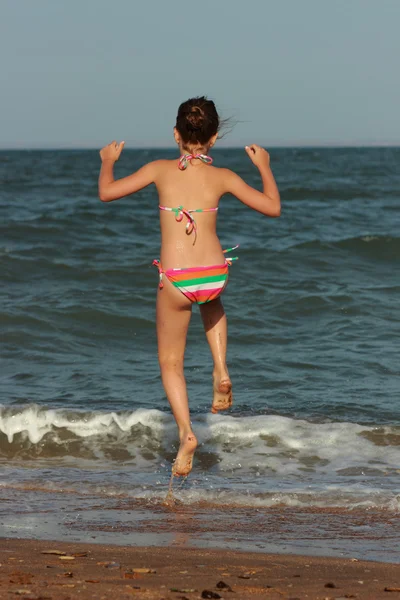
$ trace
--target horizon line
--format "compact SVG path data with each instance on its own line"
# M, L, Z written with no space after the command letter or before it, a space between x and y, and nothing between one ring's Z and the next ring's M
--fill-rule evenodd
M311 143L301 144L303 143L259 145L267 148L276 149L288 149L292 148L305 149L318 149L363 148L400 148L400 142L358 143ZM64 145L56 146L50 145L16 146L6 145L8 146L0 146L0 151L66 151L93 150L98 151L102 147L100 143L99 146L89 145L76 146L74 145ZM124 150L175 150L176 146L143 145L139 146L125 147ZM212 151L227 150L233 150L244 149L244 145L233 145L225 146L225 145L215 149Z

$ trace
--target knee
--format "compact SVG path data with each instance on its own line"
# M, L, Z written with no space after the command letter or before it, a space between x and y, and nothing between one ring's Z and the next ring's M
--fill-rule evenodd
M161 371L183 371L183 357L180 357L175 354L166 354L162 353L164 354L159 354L159 363Z

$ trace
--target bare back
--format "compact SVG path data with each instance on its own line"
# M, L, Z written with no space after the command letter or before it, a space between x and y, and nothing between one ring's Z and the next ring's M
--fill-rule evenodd
M246 151L251 160L259 169L263 185L263 192L251 187L238 175L226 168L219 168L203 163L199 158L193 158L184 171L179 169L179 160L160 160L148 163L132 174L119 180L114 179L113 166L123 148L123 143L118 144L114 142L101 150L102 164L99 179L99 197L104 202L110 202L135 193L153 183L156 185L159 196L159 204L170 209L181 207L187 211L195 211L202 210L211 212L196 212L189 214L189 221L195 219L197 236L186 229L185 216L181 221L179 213L168 210L160 210L161 236L161 262L164 269L185 268L223 264L224 256L216 232L217 208L222 195L229 193L249 207L262 214L274 217L280 217L280 198L278 189L269 165L269 154L262 148L256 145L246 147Z
M174 213L167 211L160 211L161 237L161 262L164 268L184 268L220 264L224 263L224 256L216 232L217 211L193 213L197 226L197 235L186 233L185 220L178 222ZM182 206L185 210L206 209L218 207L219 200L224 191L221 175L222 170L203 163L196 159L191 162L185 170L180 171L177 160L166 160L158 161L157 175L155 182L159 196L159 204L171 208Z

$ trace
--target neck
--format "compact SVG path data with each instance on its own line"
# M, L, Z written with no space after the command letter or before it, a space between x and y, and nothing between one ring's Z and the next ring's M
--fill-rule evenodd
M187 154L194 155L199 154L203 154L207 155L210 149L210 148L205 146L201 147L201 146L189 148L180 145L179 148L181 156Z

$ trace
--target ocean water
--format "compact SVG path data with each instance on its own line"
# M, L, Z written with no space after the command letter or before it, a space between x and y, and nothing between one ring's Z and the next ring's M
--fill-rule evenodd
M241 244L223 298L229 325L228 362L234 388L234 407L227 414L211 415L212 364L197 308L193 310L185 363L193 425L200 442L190 478L176 486L175 495L183 511L206 505L217 511L247 510L248 538L257 526L250 515L275 509L369 511L393 520L400 509L400 364L399 360L400 224L400 148L284 149L271 149L271 162L282 196L282 218L268 220L227 195L221 202L218 230L223 247ZM154 187L112 204L103 204L97 199L98 152L92 151L0 151L0 459L1 535L33 535L33 526L17 527L23 516L58 510L61 497L66 515L80 507L101 504L103 512L122 499L154 518L167 492L171 463L177 451L176 428L160 382L155 335L155 300L158 277L152 261L159 253L158 200ZM215 164L232 168L251 184L259 185L259 175L242 150L226 149L214 151ZM125 176L149 160L175 156L172 150L126 150L115 168L116 177Z

